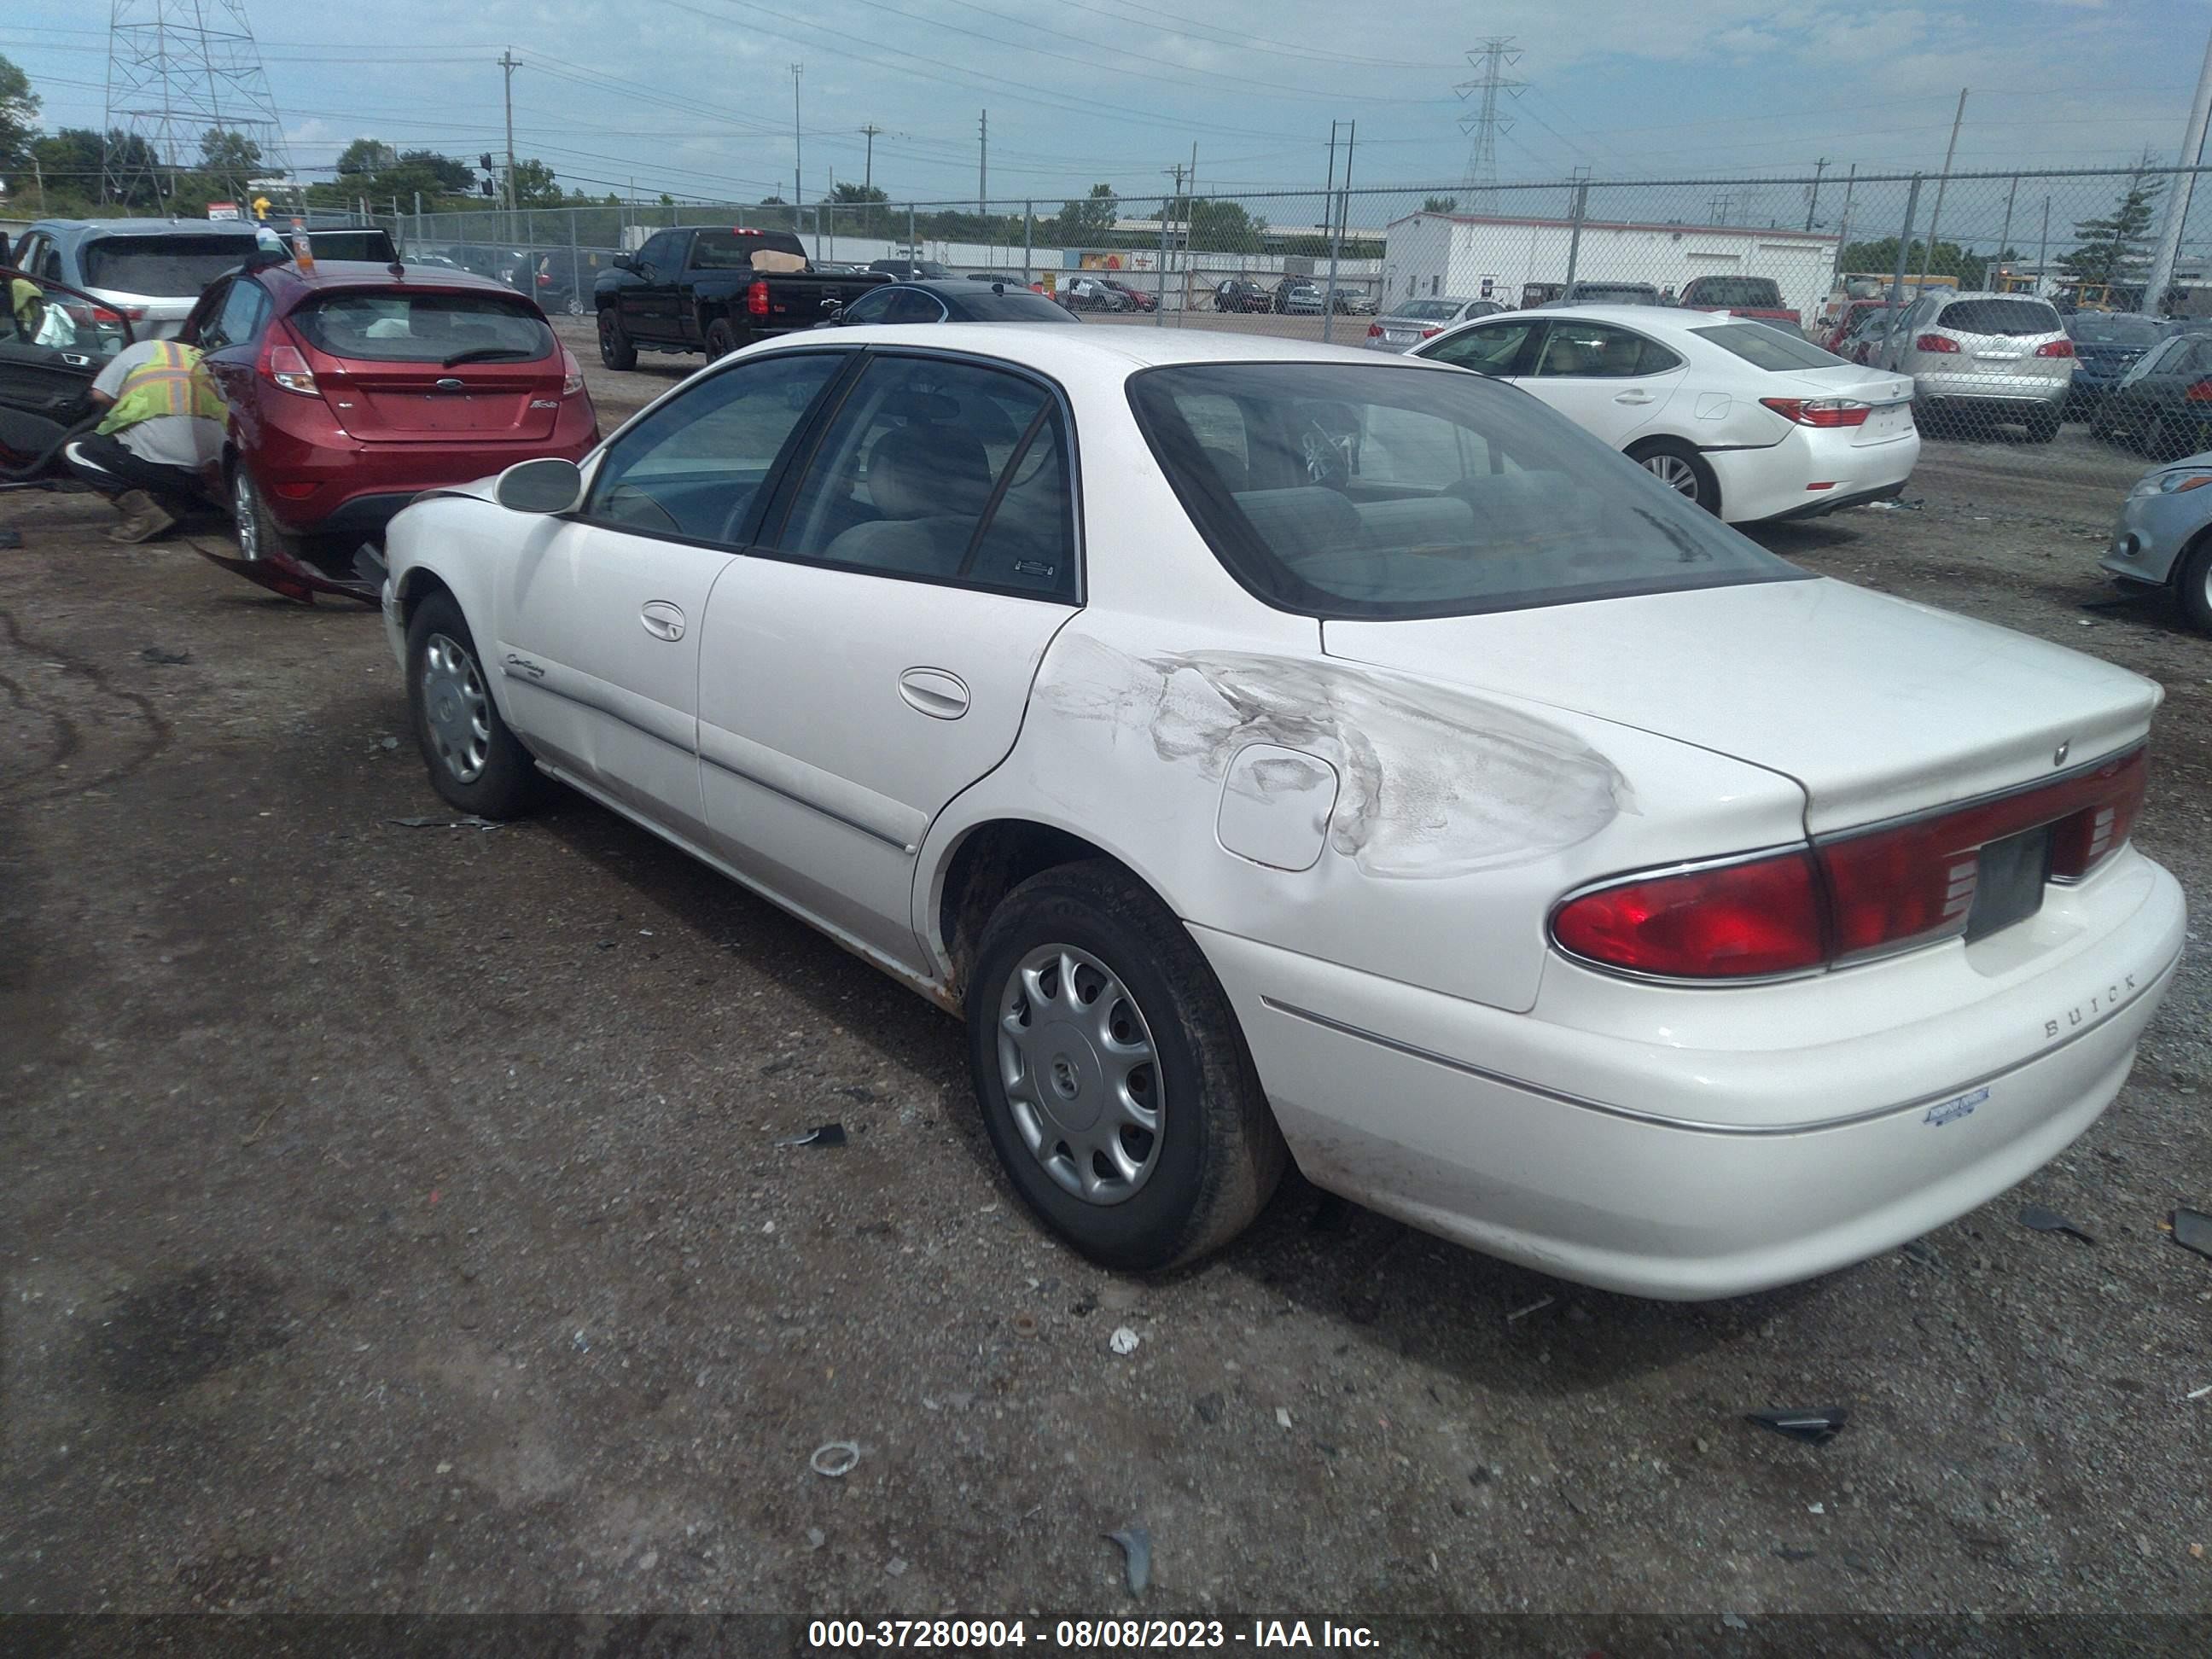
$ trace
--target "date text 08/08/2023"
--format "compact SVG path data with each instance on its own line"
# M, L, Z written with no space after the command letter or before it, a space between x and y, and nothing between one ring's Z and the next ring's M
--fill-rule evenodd
M807 1629L807 1651L822 1653L869 1649L1019 1650L1033 1644L1048 1651L1173 1650L1193 1649L1323 1649L1375 1650L1381 1645L1377 1635L1366 1626L1325 1620L1255 1619L1235 1621L1135 1619L987 1620L983 1619L811 1620Z

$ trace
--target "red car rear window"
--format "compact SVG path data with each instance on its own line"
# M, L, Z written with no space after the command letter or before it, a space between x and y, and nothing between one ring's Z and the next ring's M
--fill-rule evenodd
M557 348L554 335L543 318L522 302L494 294L374 292L334 294L295 313L289 320L313 347L333 356L360 361L403 362L522 362L550 356Z

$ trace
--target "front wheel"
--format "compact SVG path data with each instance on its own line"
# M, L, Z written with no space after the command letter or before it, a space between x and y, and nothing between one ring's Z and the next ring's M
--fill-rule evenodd
M1675 492L1717 517L1720 512L1719 486L1709 465L1692 446L1676 440L1659 439L1639 444L1627 452L1630 458Z
M540 798L544 785L530 755L505 724L489 691L487 675L459 607L449 595L440 592L422 600L408 628L408 691L412 725L433 786L447 803L460 811L495 820L518 816Z
M1085 1255L1114 1268L1152 1272L1192 1260L1221 1246L1247 1226L1272 1194L1289 1158L1224 992L1185 929L1160 900L1119 866L1099 860L1052 868L1018 885L992 915L981 940L967 1006L971 1071L988 1133L1012 1185L1048 1224Z
M2195 545L2179 562L2174 580L2176 597L2185 619L2199 632L2212 635L2212 532L2200 535Z
M634 343L629 340L615 308L611 306L603 307L599 311L598 329L599 353L604 365L612 370L629 370L636 368L637 353Z

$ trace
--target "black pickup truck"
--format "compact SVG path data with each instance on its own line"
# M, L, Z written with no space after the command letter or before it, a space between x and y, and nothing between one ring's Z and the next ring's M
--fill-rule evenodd
M814 270L798 236L789 232L725 227L692 227L663 229L597 278L594 292L601 359L611 369L634 368L639 351L702 352L716 358L764 338L812 327L870 288L892 280L876 271L834 276Z

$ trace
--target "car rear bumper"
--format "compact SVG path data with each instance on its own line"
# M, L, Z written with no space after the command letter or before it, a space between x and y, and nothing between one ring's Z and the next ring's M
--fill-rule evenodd
M1658 1017L1607 1033L1530 1015L1509 1014L1208 930L1194 930L1232 999L1273 1108L1301 1169L1316 1183L1462 1243L1564 1278L1632 1294L1685 1301L1741 1294L1839 1269L1945 1224L2022 1181L2082 1133L2115 1097L2178 961L2186 919L2179 884L2160 868L2136 858L2086 907L2112 924L1968 1003L1931 1017L1912 1001L1911 982L1960 972L1959 962L1894 962L1848 971L1890 976L1821 995L1822 981L1730 990L1605 986L1596 997L1658 1003ZM1830 1025L1777 1048L1771 1010L1778 1005ZM1687 999L1698 1044L1683 1042L1665 1016ZM1860 1020L1870 987L1895 1010L1889 1022ZM1733 1021L1738 1047L1712 1046Z
M1900 493L1919 458L1922 444L1916 428L1875 443L1852 444L1853 429L1796 427L1780 442L1766 447L1709 451L1704 454L1719 485L1723 518L1737 524L1816 517Z
M548 439L493 443L366 443L357 440L319 441L264 427L260 443L248 463L268 508L285 528L301 535L379 536L392 516L422 490L472 482L524 460L552 456L580 462L599 440L596 421L587 403L580 410L564 410Z
M1913 374L1917 400L1928 404L1941 404L1949 406L1984 406L1996 412L2027 412L2039 405L2057 409L2063 404L2072 383L2070 376L2051 378L1967 372L1919 372Z

